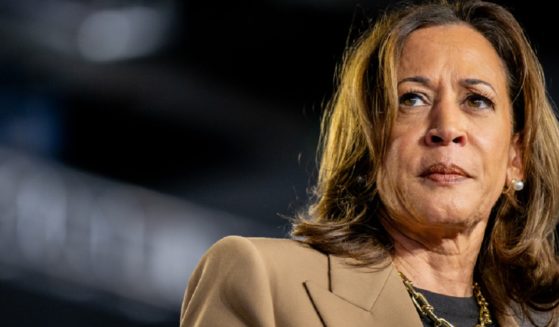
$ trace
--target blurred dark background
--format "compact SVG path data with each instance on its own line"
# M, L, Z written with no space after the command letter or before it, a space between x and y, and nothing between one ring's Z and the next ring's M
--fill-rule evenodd
M177 326L181 299L189 274L205 249L219 238L227 234L285 237L289 229L287 219L303 207L316 170L315 153L321 112L333 89L335 68L345 46L391 1L319 0L204 1L188 0L3 0L0 5L0 326ZM553 42L556 31L551 3L499 2L510 8L525 28L544 65L551 97L557 100L557 54Z

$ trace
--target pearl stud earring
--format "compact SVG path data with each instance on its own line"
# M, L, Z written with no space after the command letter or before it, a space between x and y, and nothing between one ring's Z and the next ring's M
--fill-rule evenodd
M524 182L522 180L512 179L512 183L511 181L512 186L515 191L519 191L523 190L524 186Z

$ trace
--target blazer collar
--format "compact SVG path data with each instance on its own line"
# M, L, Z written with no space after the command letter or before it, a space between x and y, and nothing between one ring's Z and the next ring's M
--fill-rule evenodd
M378 327L389 326L421 327L422 323L402 282L389 259L373 266L357 267L350 265L351 260L329 255L329 282L328 289L312 281L305 281L304 285L314 306L324 325L328 327L349 326L374 326Z

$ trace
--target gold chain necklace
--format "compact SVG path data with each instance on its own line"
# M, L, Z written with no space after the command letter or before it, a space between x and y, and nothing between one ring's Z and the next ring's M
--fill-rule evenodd
M400 275L407 290L411 297L413 303L422 316L426 316L433 322L435 327L454 327L451 323L444 319L437 316L434 312L434 308L427 300L424 295L416 291L412 283L403 273L399 272ZM481 290L477 282L474 282L473 289L473 293L480 308L479 317L479 323L474 327L489 327L492 323L491 316L489 311L488 304L481 292Z

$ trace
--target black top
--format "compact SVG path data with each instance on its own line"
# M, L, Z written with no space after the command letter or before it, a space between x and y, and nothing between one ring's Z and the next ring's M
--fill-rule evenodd
M456 327L474 327L479 321L479 307L474 297L454 297L430 292L426 290L416 288L416 290L425 296L429 303L433 306L435 315L448 321ZM433 323L429 318L425 317L420 314L424 327L434 327ZM497 327L495 322L489 327Z

